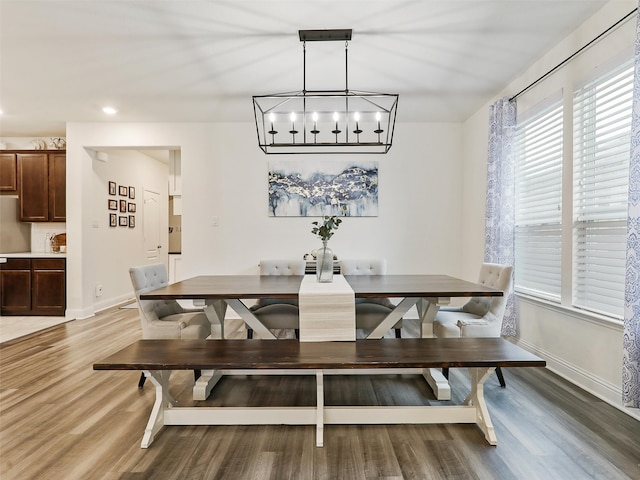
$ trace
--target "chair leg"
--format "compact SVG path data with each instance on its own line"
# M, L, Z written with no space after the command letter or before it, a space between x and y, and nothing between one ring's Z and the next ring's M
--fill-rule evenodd
M395 331L395 338L402 338L401 332L401 328L396 328Z
M253 330L251 329L247 329L247 339L252 339L253 337Z
M506 385L503 374L501 368L502 367L496 367L496 368L495 372L497 376L501 387L505 389Z
M140 377L138 384L138 389L142 389L145 383L146 379L146 377L144 373L142 371Z
M449 368L447 367L443 367L442 370L442 374L447 380L449 377Z

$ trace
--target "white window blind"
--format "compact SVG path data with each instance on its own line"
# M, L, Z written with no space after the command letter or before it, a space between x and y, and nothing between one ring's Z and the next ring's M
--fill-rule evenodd
M561 293L562 185L563 111L561 101L557 101L553 105L517 126L515 141L516 171L515 256L515 287L517 291L559 302Z
M629 63L591 82L574 93L574 195L573 302L576 307L619 318L623 315L629 163L633 81L633 68Z

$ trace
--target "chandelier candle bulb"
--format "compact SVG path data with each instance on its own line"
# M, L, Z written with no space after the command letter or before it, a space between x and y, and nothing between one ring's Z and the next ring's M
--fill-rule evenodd
M357 137L356 141L359 143L359 136L362 131L363 130L359 129L359 122L360 116L359 112L356 112L354 115L354 119L356 123L356 129L352 132L355 133Z
M338 127L339 114L336 112L335 111L333 115L333 119L335 122L335 130L332 131L333 135L334 133L336 137L336 143L338 143L338 134L341 133L341 129L340 131Z
M292 134L293 139L291 143L295 143L295 134L299 133L298 132L295 128L295 126L296 114L293 112L291 112L290 117L290 119L292 123L292 130L288 133Z
M378 136L378 143L380 143L380 134L384 132L383 131L380 126L381 114L379 111L377 113L376 111L377 129L373 132L376 133Z
M269 132L268 132L272 137L272 143L275 143L275 139L274 137L278 132L274 130L274 128L273 124L275 120L275 115L274 113L270 113L269 117L271 124L271 128Z
M316 137L318 133L320 133L318 129L317 128L318 113L317 112L313 112L312 116L313 124L313 130L311 130L311 132L314 136L314 143L316 143Z

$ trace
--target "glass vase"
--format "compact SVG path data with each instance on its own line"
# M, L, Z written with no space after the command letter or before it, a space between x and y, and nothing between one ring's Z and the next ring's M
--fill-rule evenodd
M327 241L323 241L323 247L317 251L316 276L318 283L330 283L333 279L333 252L327 245Z

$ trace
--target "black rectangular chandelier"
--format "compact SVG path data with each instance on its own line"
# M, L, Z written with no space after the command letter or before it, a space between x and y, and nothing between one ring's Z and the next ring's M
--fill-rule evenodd
M265 154L306 154L317 153L334 154L357 153L387 153L392 145L398 99L398 95L350 90L348 86L348 44L352 34L352 29L330 30L299 30L299 37L303 45L303 87L302 91L252 96L259 146ZM345 90L306 90L306 41L345 41Z

